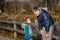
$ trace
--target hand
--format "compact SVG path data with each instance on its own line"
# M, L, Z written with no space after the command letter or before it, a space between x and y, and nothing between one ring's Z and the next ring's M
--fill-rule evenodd
M46 34L46 38L50 37L49 36L49 34Z
M40 29L40 34L44 35L43 34L43 31L41 30Z

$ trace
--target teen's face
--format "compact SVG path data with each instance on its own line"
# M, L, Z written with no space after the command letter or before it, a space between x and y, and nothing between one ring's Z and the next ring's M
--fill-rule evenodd
M37 8L36 10L33 11L35 12L33 12L35 16L37 16L41 13L40 12Z
M31 23L31 21L29 18L27 19L26 20L27 23Z

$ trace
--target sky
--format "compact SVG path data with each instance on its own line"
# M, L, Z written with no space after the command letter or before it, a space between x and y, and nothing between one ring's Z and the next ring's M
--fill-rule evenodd
M20 2L29 1L31 0L18 0ZM8 1L15 1L13 0L5 0Z

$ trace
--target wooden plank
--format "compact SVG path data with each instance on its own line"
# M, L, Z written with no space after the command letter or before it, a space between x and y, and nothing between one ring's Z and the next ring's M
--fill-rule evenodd
M23 23L12 21L4 21L0 20L0 22L5 23L9 23L21 25Z
M17 32L14 32L14 38L17 38ZM17 28L16 24L14 24L14 30L18 29Z

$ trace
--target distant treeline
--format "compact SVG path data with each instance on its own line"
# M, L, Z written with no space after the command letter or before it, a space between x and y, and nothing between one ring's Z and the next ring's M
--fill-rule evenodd
M59 5L60 0L32 0L28 2L26 0L25 2L19 2L15 0L15 1L13 1L13 2L11 1L11 2L2 2L2 1L0 1L0 10L2 10L2 12L18 12L21 13L22 11L25 12L26 9L28 12L33 12L31 10L33 10L33 7L38 6L38 7L47 7L49 11L51 10L51 11L58 12L60 11L60 6ZM30 10L29 10L30 9Z

